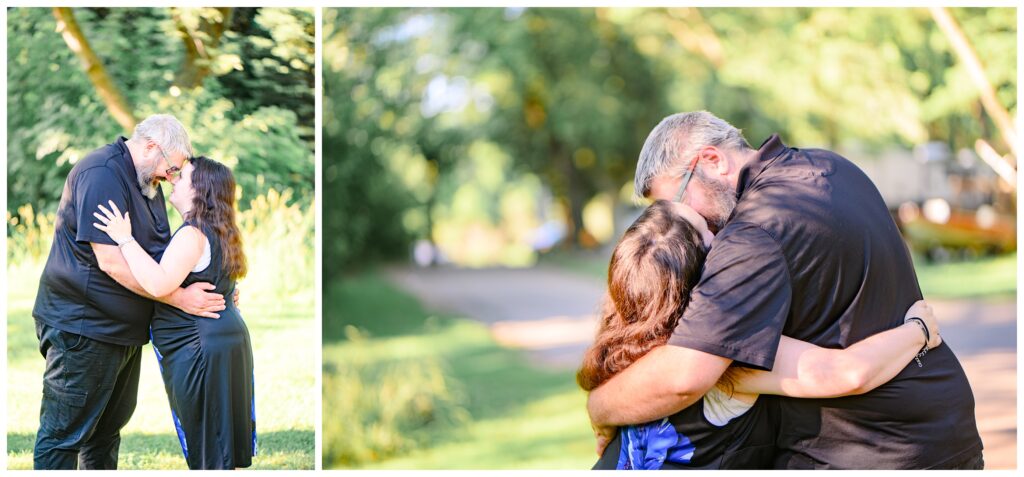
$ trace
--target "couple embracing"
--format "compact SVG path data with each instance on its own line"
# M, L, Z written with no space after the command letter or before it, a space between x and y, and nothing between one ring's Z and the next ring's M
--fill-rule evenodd
M141 347L152 340L170 405L171 418L189 469L229 469L249 466L256 449L253 360L249 332L237 307L236 281L246 274L246 262L235 214L235 181L229 168L204 156L194 157L186 129L171 115L154 115L137 124L131 138L122 137L79 160L67 177L58 208L53 242L40 282L33 313L40 352L46 361L39 428L34 448L34 469L116 469L121 438L120 431L135 411L140 374ZM165 181L172 185L169 200L184 222L172 235L161 185Z
M595 343L587 351L576 380L589 393L588 410L598 443L597 469L719 469L784 468L807 469L982 469L983 461L971 388L955 355L943 341L930 307L923 300L910 255L876 187L854 164L829 150L789 148L774 134L757 149L751 148L738 129L708 112L669 115L648 135L637 166L636 193L655 202L630 226L614 250L608 272L608 290Z

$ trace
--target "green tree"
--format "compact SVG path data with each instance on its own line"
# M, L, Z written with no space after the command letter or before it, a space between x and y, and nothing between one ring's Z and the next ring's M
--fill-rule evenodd
M239 8L231 9L99 8L54 9L17 8L8 10L8 194L9 214L26 203L43 212L55 210L66 175L76 161L92 150L130 132L131 119L161 112L174 113L191 130L196 151L232 165L244 194L241 203L270 189L293 189L295 198L308 204L313 198L314 164L312 151L314 115L313 82L313 12L308 9ZM182 30L190 32L192 45L202 44L203 57L193 57L184 46ZM57 30L58 17L67 26L72 19L78 29L63 28L67 42ZM111 91L122 99L111 101Z
M374 259L406 255L412 238L433 238L439 221L475 186L473 220L497 220L501 192L523 177L537 177L563 208L571 246L594 245L582 226L583 207L600 195L619 197L631 181L638 152L650 129L664 116L677 111L709 110L742 128L752 145L778 131L792 144L838 148L856 145L870 151L895 146L909 148L926 141L944 141L954 150L973 147L979 137L997 146L999 133L983 109L977 92L927 8L771 8L531 9L516 8L414 9L330 9L325 15L325 197L339 212L324 214L326 236L335 237L324 256L343 266ZM951 11L980 55L997 100L1013 115L1016 110L1016 11L1006 8L958 8ZM467 172L487 166L503 176L481 193L483 178Z

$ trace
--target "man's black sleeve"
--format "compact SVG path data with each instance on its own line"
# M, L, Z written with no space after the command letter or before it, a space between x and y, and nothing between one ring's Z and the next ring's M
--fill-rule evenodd
M101 222L92 214L100 212L99 204L110 210L109 201L113 201L119 209L122 215L128 210L129 194L124 184L113 171L105 167L94 167L79 173L74 184L73 197L77 221L76 242L90 242L102 244L116 245L116 242L103 231L96 228L93 224Z
M758 225L749 223L729 223L717 236L706 259L701 279L691 294L691 300L667 344L698 350L734 360L737 364L769 371L772 367L792 300L791 281L785 259L776 241Z

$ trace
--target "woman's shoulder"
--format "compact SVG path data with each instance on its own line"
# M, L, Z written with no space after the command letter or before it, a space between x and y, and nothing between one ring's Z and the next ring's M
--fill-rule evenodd
M186 221L179 227L172 238L172 240L180 237L180 240L188 240L193 241L197 244L210 241L207 233L198 226L188 221Z
M194 223L189 221L184 221L178 228L174 234L181 234L183 233L188 235L193 234L197 234L201 235L204 233L198 225Z
M212 247L208 234L203 232L201 228L189 222L184 222L178 229L172 239L172 243L176 241L182 245L198 251L198 259L195 267L190 271L194 273L204 270L208 267L211 261Z

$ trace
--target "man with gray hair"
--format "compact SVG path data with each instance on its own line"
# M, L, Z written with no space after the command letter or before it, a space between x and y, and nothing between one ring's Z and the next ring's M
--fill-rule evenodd
M782 334L828 348L844 348L871 335L903 324L904 312L922 296L910 255L882 198L870 179L849 160L827 150L790 148L773 134L756 150L750 147L737 128L704 111L669 115L650 133L641 152L636 174L636 193L646 198L681 201L705 217L716 235L705 261L702 276L668 343L656 348L589 394L588 408L600 452L613 436L616 426L640 424L671 415L699 401L731 365L771 370ZM756 404L777 412L778 437L773 447L769 442L728 457L722 466L752 468L866 468L889 469L930 468L983 468L982 445L975 420L973 393L959 362L944 339L944 344L923 354L889 382L865 394L832 399L806 399L760 396Z
M46 360L40 420L34 451L34 469L116 469L121 430L135 410L140 369L140 348L149 341L149 325L156 300L206 318L218 318L216 312L225 309L224 296L210 292L215 285L200 282L161 298L148 295L133 276L116 243L106 234L93 226L96 207L112 200L119 209L130 212L134 238L158 262L171 237L160 181L176 182L179 172L193 152L186 130L172 115L154 115L137 124L131 139L122 138L90 153L74 166L67 177L57 212L53 243L41 277L33 312L40 352Z

